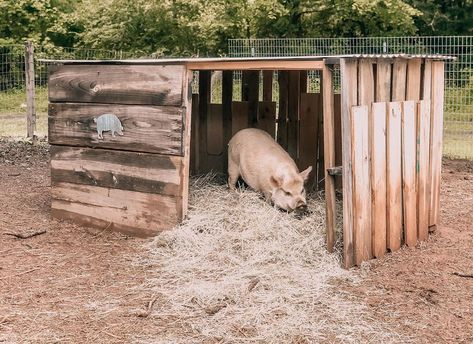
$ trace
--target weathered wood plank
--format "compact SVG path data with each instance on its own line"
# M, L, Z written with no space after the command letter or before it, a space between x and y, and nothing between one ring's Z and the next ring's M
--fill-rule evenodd
M396 58L393 65L392 80L392 98L391 96L392 101L401 101L405 100L406 94L406 81L407 63L405 59L401 58Z
M401 103L397 102L388 102L387 129L387 147L386 151L387 167L386 179L387 195L387 248L393 251L398 250L401 245L402 223L402 186L401 182L402 178L401 157Z
M258 110L259 88L259 71L255 71L243 71L242 76L242 101L248 101L248 127L256 127L258 118Z
M223 165L226 170L228 163L228 143L232 136L232 112L233 108L232 104L233 92L233 71L223 71L222 76L222 105L224 110L223 113L223 138L224 140Z
M371 197L372 229L372 247L373 255L378 258L383 256L386 251L386 120L387 102L378 102L372 104L372 112L370 129L371 161Z
M186 70L185 78L183 78L183 88L184 92L183 101L184 99L183 105L185 110L184 114L183 151L184 155L182 159L181 167L179 172L180 180L180 193L178 199L178 212L180 219L182 219L187 216L188 210L189 194L190 172L191 139L192 103L192 90L193 72L189 70Z
M345 268L349 268L354 265L353 226L353 201L352 168L352 147L351 124L351 107L357 104L357 60L342 58L340 61L341 85L341 94L342 104L341 102L342 158L343 176L342 180L343 184L343 240L344 264Z
M35 134L36 126L35 96L35 90L34 49L34 44L30 41L25 42L25 71L26 97L26 102L27 106L26 110L27 116L27 137L33 138Z
M191 157L190 155L191 162L190 160L191 168L191 173L198 174L199 168L199 135L199 94L192 94L192 101L191 112L192 110L191 119L191 146L190 151Z
M272 101L273 83L273 77L274 71L270 70L268 71L263 71L263 101L266 102L270 102Z
M406 100L412 100L416 101L420 100L421 92L421 63L422 61L419 57L414 59L409 59L407 63L407 73Z
M296 161L298 159L299 145L298 147L299 131L299 117L300 95L300 71L289 71L288 94L288 112L287 135L288 143L287 150L290 156Z
M279 95L279 107L278 118L277 137L277 141L283 148L287 150L288 146L287 128L288 114L288 87L289 77L287 71L278 71Z
M335 166L342 166L342 141L341 118L341 94L334 94L334 102L333 100L334 108L334 129L335 151ZM337 176L335 179L335 186L337 190L342 190L342 177Z
M431 119L431 133L430 162L431 169L430 176L431 193L430 202L429 225L434 226L438 224L440 189L442 158L442 145L443 123L444 91L444 61L434 61L432 64L432 80Z
M185 70L185 66L173 65L164 66L154 65L86 65L74 64L74 65L49 66L49 98L51 102L77 102L100 103L146 105L160 105L181 106L183 101L182 96L182 87Z
M416 210L417 206L416 179L416 150L417 146L416 141L416 122L415 101L406 101L402 103L402 163L403 205L404 233L405 243L411 247L415 247L417 243L417 214Z
M205 173L209 171L207 149L208 127L207 120L208 122L209 105L211 97L211 71L199 71L199 113L198 111L199 139L198 145L199 151L199 173Z
M369 122L368 118L369 110L367 105L352 107L352 160L354 205L353 207L354 252L356 265L360 266L362 262L370 259L372 256L371 210L371 197L369 168L370 164L369 155Z
M301 93L300 114L300 131L299 144L301 148L298 162L298 166L301 171L305 169L309 166L313 166L313 169L308 180L307 185L311 186L314 182L317 171L318 139L318 106L320 95L313 93Z
M258 106L259 106L258 112L259 116L257 126L257 128L261 129L267 132L274 138L276 133L276 102L268 101L259 102Z
M180 195L180 173L182 161L181 157L111 150L61 146L52 145L50 149L51 157L51 182L53 186L63 182L119 189L142 192L178 196Z
M247 128L248 122L248 117L249 105L247 101L243 101L239 102L235 100L232 104L232 135L236 134L239 130L246 128Z
M358 82L359 87L358 98L358 104L363 105L369 105L368 111L370 111L371 104L374 100L375 94L375 87L373 69L373 61L370 59L360 59L359 64Z
M301 94L307 93L308 91L308 75L307 70L301 70L299 79L300 81L300 90Z
M120 231L125 233L143 237L155 235L162 230L171 228L181 220L182 216L178 197L129 191L117 189L67 183L59 183L51 188L52 199L51 204L52 216L63 219L70 219L80 224Z
M221 155L224 149L223 144L224 139L223 136L223 108L222 104L209 104L209 108L207 124L207 153L210 155Z
M323 72L323 81L322 96L324 124L324 143L325 189L326 213L326 232L327 250L333 253L335 238L336 212L335 185L335 178L329 175L329 170L335 166L335 128L334 123L335 119L334 106L333 81L333 74L331 70L328 66L324 66ZM304 108L301 104L301 108L304 109Z
M422 90L421 99L426 100L430 100L431 98L432 76L432 62L429 60L425 60L422 70Z
M192 70L278 70L282 71L295 70L309 70L316 69L321 70L324 64L324 61L308 60L301 60L297 61L293 60L258 60L254 61L219 61L215 62L211 61L194 61L187 62L187 67Z
M322 83L320 87L321 93L317 93L318 98L317 99L317 104L316 108L318 121L317 127L318 155L316 162L317 174L316 180L317 182L317 190L323 189L324 185L325 172L324 151L324 127L323 120L324 122L323 109L323 102L322 98L323 93L323 79L321 75L320 80Z
M175 155L182 155L182 126L183 110L179 107L166 107L102 104L67 103L50 103L49 108L49 142L53 144L96 147L121 150L127 150ZM94 119L105 113L113 113L119 118L124 129L123 136L117 135L113 138L110 132L103 132L103 139L99 139Z
M430 132L430 115L431 111L430 104L430 100L424 100L418 103L418 164L417 168L418 178L418 237L419 241L424 241L428 239L429 215L430 196L429 189L429 176Z
M376 102L386 102L390 101L391 97L391 62L384 59L378 59L376 67Z

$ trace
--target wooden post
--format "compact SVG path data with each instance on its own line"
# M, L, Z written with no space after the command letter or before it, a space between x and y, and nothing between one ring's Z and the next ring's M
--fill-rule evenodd
M336 211L335 192L335 177L328 174L328 169L334 167L335 167L335 145L334 112L333 76L332 70L326 65L324 65L323 72L323 96L324 136L324 154L325 176L325 189L326 211L326 231L327 249L329 252L333 252L335 237Z
M283 148L287 150L288 141L287 132L287 125L288 103L288 82L289 78L288 75L289 71L278 71L279 95L279 103L278 120L277 137L277 141Z
M210 99L210 95L211 71L199 71L199 118L198 122L199 128L199 141L198 145L199 153L199 160L198 164L199 168L199 173L204 173L208 172L208 164L207 141L207 118Z
M352 173L352 163L351 159L352 155L351 118L351 107L357 104L357 63L356 59L342 58L340 62L341 84L341 116L342 138L342 160L343 176L342 180L343 186L343 222L344 264L345 268L349 268L353 266L354 262L353 241L353 196Z
M226 171L228 163L228 144L231 138L232 134L232 113L233 105L232 107L233 85L233 71L223 71L222 76L222 96L223 118L223 146L224 144L223 158L224 164L223 162L224 171Z
M263 70L263 101L271 102L272 101L273 81L273 71L269 70L265 70L264 72Z
M428 239L429 215L429 207L430 201L429 194L429 166L430 118L431 109L430 106L430 100L422 100L418 105L418 110L419 114L418 119L418 137L417 139L419 147L418 163L417 167L418 179L418 237L420 241L424 241Z
M249 101L248 127L256 127L257 122L258 118L258 110L259 88L259 71L250 70L252 71L243 71L242 78L242 101Z
M287 150L290 156L296 161L298 160L299 144L298 146L299 136L299 122L300 114L299 116L300 98L300 71L289 71L288 106L288 116L287 133L288 145Z
M36 124L35 99L35 85L34 62L34 45L29 41L25 43L25 72L26 86L27 108L27 136L32 138L35 136Z
M182 88L183 96L184 122L183 143L183 156L180 174L180 178L182 190L181 206L178 210L181 219L187 216L188 211L189 191L190 169L191 143L191 134L192 126L191 128L192 116L192 90L191 83L192 85L193 72L189 70L186 70Z

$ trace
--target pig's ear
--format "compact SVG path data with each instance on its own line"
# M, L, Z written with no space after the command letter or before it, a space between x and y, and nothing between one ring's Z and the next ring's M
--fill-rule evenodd
M305 181L308 179L309 175L312 170L312 166L309 166L307 169L301 172L300 171L300 175L303 179Z
M277 188L281 187L282 183L283 183L283 179L279 176L272 176L270 177L270 181L271 185L275 188Z

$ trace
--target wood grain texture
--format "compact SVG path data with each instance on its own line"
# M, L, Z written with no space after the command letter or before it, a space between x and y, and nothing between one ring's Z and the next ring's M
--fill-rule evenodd
M286 151L288 147L288 135L287 131L288 123L288 92L289 86L288 84L289 80L288 71L278 71L279 95L279 103L278 120L277 137L277 141Z
M51 159L51 182L53 186L63 182L133 191L176 196L180 196L180 173L182 161L181 157L111 150L61 146L52 145L50 149Z
M418 239L425 242L428 238L429 216L430 195L429 190L429 177L430 133L430 112L431 114L430 100L424 100L418 103L418 160L417 170L418 182Z
M199 118L199 94L192 94L191 117L191 141L190 154L191 174L198 174L199 168L199 126L198 122Z
M333 85L333 74L331 70L328 66L324 66L323 72L323 87L322 92L323 102L323 115L324 119L323 123L324 137L324 155L325 177L324 181L325 185L326 217L326 234L327 250L333 253L335 239L336 213L335 182L335 178L328 174L329 169L335 167L335 119ZM302 109L304 109L303 102L301 102ZM303 116L301 112L301 121Z
M178 199L178 209L179 217L182 219L186 217L188 213L189 194L190 172L191 139L192 130L191 126L192 118L192 91L193 71L186 70L185 78L183 78L183 89L185 93L183 98L184 102L183 105L186 110L184 114L183 150L184 155L181 162L181 167L179 172L180 180L180 193Z
M243 101L239 102L235 100L232 104L232 135L234 135L240 130L247 128L248 121L248 117L249 105L247 101Z
M232 114L233 108L232 103L233 99L233 71L223 71L222 76L222 105L224 110L223 113L223 134L224 142L223 165L226 170L228 163L228 144L232 136Z
M352 168L352 148L351 125L351 110L352 106L357 105L357 61L354 59L341 58L340 62L341 84L341 127L342 133L341 137L342 149L342 158L343 176L342 180L343 186L343 253L344 268L351 268L354 264L353 227L353 201Z
M297 162L299 149L298 143L299 139L299 118L300 96L300 71L289 71L288 94L288 108L287 137L288 143L287 150L290 156Z
M444 62L440 61L433 61L432 65L431 120L431 133L430 162L431 169L430 176L430 183L431 187L429 225L433 226L438 224L440 197L440 189L442 158L442 145L443 123L444 93Z
M376 67L376 89L375 87L376 94L375 98L377 102L385 102L390 101L391 97L391 62L384 59L378 59Z
M323 89L323 78L321 75L320 80L321 84L320 89L321 93L317 93L319 97L318 100L317 105L318 131L317 129L318 152L318 156L316 161L317 175L316 179L317 183L317 190L320 190L324 188L325 169L324 156L324 127L323 120L324 122L323 109L323 103L322 99Z
M360 266L362 262L370 259L372 255L371 210L370 168L369 151L369 121L368 116L369 110L367 105L352 107L352 162L353 184L353 218L354 246L355 264Z
M263 71L263 92L262 96L263 101L267 102L271 102L272 101L273 83L273 79L274 71L270 70L266 70L268 71Z
M276 133L276 102L268 101L258 102L258 108L259 106L258 112L259 116L257 126L257 128L261 129L267 132L274 138Z
M258 117L258 110L259 88L259 71L255 71L244 71L242 74L242 101L248 101L248 127L255 127L257 123Z
M208 122L209 105L211 97L211 75L210 71L199 71L199 110L198 114L199 136L198 148L199 150L199 173L205 173L209 171L207 149L208 127L207 120Z
M27 137L32 137L35 135L36 125L35 94L35 80L34 47L33 42L29 41L25 43L25 70L26 98L26 103L27 133Z
M419 57L414 59L409 59L407 63L407 73L406 100L412 100L416 101L420 100L421 92L421 65L422 61Z
M156 235L159 231L171 228L181 220L182 216L178 197L163 195L137 192L94 186L65 183L58 183L51 188L52 199L51 204L52 216L63 219L70 219L80 224L120 231L129 234L142 237Z
M49 82L49 98L51 102L77 102L123 104L146 105L157 105L182 106L182 86L186 67L177 65L162 66L156 65L85 65L75 64L50 67Z
M358 86L359 84L358 100L358 104L363 105L369 105L368 111L370 111L371 105L375 98L375 83L373 71L373 61L370 59L360 59L359 61Z
M416 115L416 106L414 101L406 101L402 103L402 165L403 205L404 233L405 243L411 247L415 247L417 243L417 211L416 213L417 203L416 176L416 150L417 146Z
M378 258L383 256L386 251L386 122L387 102L377 102L372 104L372 112L370 128L370 142L371 148L370 152L371 158L371 196L372 230L372 251L374 256Z
M335 166L342 166L342 141L341 118L341 94L334 94L334 98L333 102L334 106L334 129L335 151ZM342 177L338 175L335 179L335 186L337 190L342 190Z
M394 61L392 75L392 94L391 98L393 102L396 101L401 101L405 100L406 94L407 61L402 58L396 58Z
M223 136L223 108L222 104L209 104L209 108L207 124L207 153L210 155L221 155L224 149L223 146L224 139Z
M294 61L286 60L258 60L256 61L219 61L215 62L209 61L187 62L187 67L192 70L265 70L277 70L281 71L298 70L322 70L324 63L323 61L307 60Z
M402 178L401 155L401 116L402 111L400 102L388 102L387 129L386 153L387 169L386 175L387 199L387 248L394 252L401 247L402 222Z
M425 60L424 64L422 66L422 78L421 80L422 84L422 88L421 99L424 100L429 100L431 99L432 77L432 61L428 60Z
M50 144L96 147L111 149L158 153L163 154L182 155L183 107L169 107L99 104L73 103L50 103L49 108L49 140ZM112 137L111 132L103 132L103 138L99 140L94 119L105 113L113 113L119 118L124 129L123 136Z
M316 180L317 168L318 142L318 132L319 118L318 105L321 101L320 94L310 93L304 93L300 95L301 99L300 106L300 131L299 144L301 148L298 163L299 170L303 170L311 165L313 169L306 184L312 186Z

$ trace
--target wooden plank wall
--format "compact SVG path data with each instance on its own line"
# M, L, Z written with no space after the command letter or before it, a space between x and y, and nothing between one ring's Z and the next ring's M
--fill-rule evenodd
M148 236L156 234L161 230L171 228L181 220L187 208L187 188L190 123L189 99L182 97L189 84L184 66L61 65L51 67L49 78L49 139L51 150L52 215L62 219L70 219L80 224L97 226L103 229L116 230L137 236ZM112 113L118 117L123 128L123 135L112 136L110 132L103 132L103 138L99 140L94 119L106 113Z
M222 104L214 104L210 103L211 86L209 79L210 71L200 72L199 82L199 91L203 96L193 95L193 105L191 151L196 156L191 158L191 171L195 174L202 174L212 171L220 173L226 173L226 165L228 142L237 131L251 126L264 130L277 140L289 152L301 171L309 166L313 166L313 171L310 175L308 185L317 187L317 183L324 180L323 158L323 130L322 119L323 115L321 93L307 93L308 85L307 71L279 71L279 105L272 100L273 84L275 77L274 71L264 71L260 74L254 71L242 73L242 101L232 101L233 83L232 71L223 71L222 92ZM206 106L200 103L206 101ZM257 95L261 90L262 96ZM261 82L263 87L258 87ZM279 114L276 113L279 106Z
M428 239L429 227L438 223L440 174L441 170L441 138L443 111L443 62L417 59L408 60L402 59L370 61L362 60L357 61L346 59L341 62L342 78L342 108L341 129L349 126L350 131L342 131L344 214L344 265L348 267L360 264L372 256L381 258L387 250L397 250L404 244L413 248L420 242ZM332 240L331 234L327 233L327 241Z

